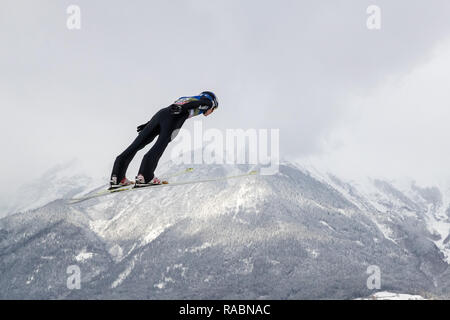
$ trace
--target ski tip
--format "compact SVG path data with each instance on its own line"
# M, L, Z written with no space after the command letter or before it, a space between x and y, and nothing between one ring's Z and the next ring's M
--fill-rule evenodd
M187 172L191 172L195 169L193 168L187 168L186 170Z
M249 175L253 175L258 174L258 171L257 170L253 170L248 173Z

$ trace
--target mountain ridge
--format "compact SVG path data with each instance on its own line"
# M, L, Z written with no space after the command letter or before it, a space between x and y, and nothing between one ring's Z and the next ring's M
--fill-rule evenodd
M430 233L428 220L437 212L428 212L435 198L412 200L400 190L394 191L384 182L375 183L371 188L379 193L368 195L353 185L326 174L321 177L292 163L282 163L278 175L250 177L229 181L222 181L108 196L69 207L64 199L55 200L40 208L0 219L1 293L1 298L73 298L94 299L101 298L170 299L174 298L299 299L350 299L367 296L374 293L366 287L368 265L377 265L381 268L382 289L390 292L430 293L443 297L449 297L449 270L445 255L448 245L442 235ZM196 167L189 179L228 175L245 172L253 167L245 165L231 166L209 165ZM79 265L82 272L82 289L68 291L66 284L68 265ZM183 167L172 164L168 166L173 173ZM449 222L438 214L444 227Z

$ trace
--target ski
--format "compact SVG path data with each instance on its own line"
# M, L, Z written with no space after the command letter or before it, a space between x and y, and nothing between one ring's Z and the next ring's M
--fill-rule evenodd
M74 198L69 200L70 205L71 204L83 201L94 198L99 197L113 193L124 191L134 188L134 184L129 186L124 186L124 187L111 190L103 190L94 194L89 195L79 198ZM163 180L183 175L184 174L192 172L195 168L187 168L178 172L168 175L161 179Z
M129 186L122 188L109 191L100 194L96 194L80 198L74 199L69 200L69 204L73 204L85 201L94 198L100 197L104 195L116 193L120 192L133 191L137 191L152 188L172 187L176 186L194 184L202 183L219 181L224 180L228 180L250 176L258 174L258 171L254 170L243 174L227 176L217 177L208 179L196 180L184 181L165 184L152 185L143 187L135 188L133 186Z

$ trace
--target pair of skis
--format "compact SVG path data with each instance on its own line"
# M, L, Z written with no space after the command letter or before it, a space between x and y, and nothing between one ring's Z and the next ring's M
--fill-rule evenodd
M106 190L96 193L88 195L78 198L74 198L69 200L69 204L73 204L82 202L91 199L119 192L136 191L149 188L155 188L176 186L183 185L210 182L233 179L238 178L245 177L258 174L258 171L254 170L243 174L237 175L219 177L207 179L186 181L177 182L165 184L151 185L143 187L136 188L132 185L121 188L110 190ZM193 171L193 168L188 168L181 171L171 175L164 177L163 181L164 180L185 174Z

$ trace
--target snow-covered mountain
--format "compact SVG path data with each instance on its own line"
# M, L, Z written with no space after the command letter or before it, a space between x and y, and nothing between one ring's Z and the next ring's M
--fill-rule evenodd
M357 300L425 300L423 296L417 295L403 294L387 292L385 291L381 291L383 292L377 292L374 294L366 298L356 299Z
M367 266L377 265L381 272L381 290L450 299L450 208L444 191L437 188L424 188L413 184L404 189L382 180L371 180L364 184L345 182L334 176L307 169L292 163L283 163L278 174L271 176L252 176L239 179L144 190L106 196L70 206L65 199L57 199L37 209L8 216L0 220L0 298L35 298L74 299L78 298L195 299L351 299L370 296L375 292L367 288ZM193 172L172 180L191 180L243 173L253 168L248 166L196 165ZM81 272L81 290L67 289L67 267L77 265ZM169 164L165 167L168 173L180 171L183 167Z

